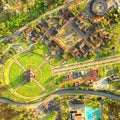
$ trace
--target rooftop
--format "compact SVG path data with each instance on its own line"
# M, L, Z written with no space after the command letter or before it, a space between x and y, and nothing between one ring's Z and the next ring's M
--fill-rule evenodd
M105 0L94 0L92 4L92 11L95 15L100 16L105 16L103 15L107 12L108 8L107 4Z
M29 69L25 72L24 77L27 81L28 79L28 82L32 82L36 77L37 75L34 70L30 68L31 69Z

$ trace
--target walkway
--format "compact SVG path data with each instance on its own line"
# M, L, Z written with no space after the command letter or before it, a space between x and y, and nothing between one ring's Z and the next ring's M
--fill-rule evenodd
M25 67L16 59L13 61L20 66L24 71L26 71Z
M48 56L45 60L41 61L43 62L39 64L41 65L37 66L38 67L34 70L37 71L39 68L40 70L40 66L41 67L49 60L50 56Z
M37 84L42 90L43 91L45 91L47 89L41 85L37 80L34 80Z
M86 61L82 62L79 62L68 64L63 65L54 67L52 69L53 75L65 74L69 72L74 72L75 71L82 70L90 68L102 66L106 66L110 64L111 65L120 63L120 55L113 55L115 56L106 57L101 59L91 60Z
M23 86L26 81L27 80L24 80L13 90L16 91L22 86Z

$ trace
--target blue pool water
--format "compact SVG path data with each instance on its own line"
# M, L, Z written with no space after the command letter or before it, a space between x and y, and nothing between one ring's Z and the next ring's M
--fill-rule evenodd
M100 109L99 108L95 109L87 107L86 110L86 116L87 120L100 120Z

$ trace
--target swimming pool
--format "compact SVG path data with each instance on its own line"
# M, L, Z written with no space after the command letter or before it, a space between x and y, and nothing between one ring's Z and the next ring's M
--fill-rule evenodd
M99 108L94 109L89 107L87 107L85 113L86 111L86 116L87 120L100 120L101 112Z

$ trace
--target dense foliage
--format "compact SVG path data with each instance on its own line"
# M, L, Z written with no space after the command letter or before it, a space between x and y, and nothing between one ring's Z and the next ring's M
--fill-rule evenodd
M104 100L104 108L103 113L104 111L103 115L103 119L106 120L119 120L120 118L120 102L118 101L113 100L109 99L105 99L107 100Z
M52 9L58 6L63 4L64 2L64 0L52 0L52 1L48 3L40 1L41 0L36 0L34 4L34 6L26 8L27 9L23 9L24 13L20 13L20 12L13 15L14 16L9 16L9 20L5 21L7 22L0 23L0 37L4 36L8 36L10 35L18 29L23 26L27 23L37 18L46 12L47 12Z

